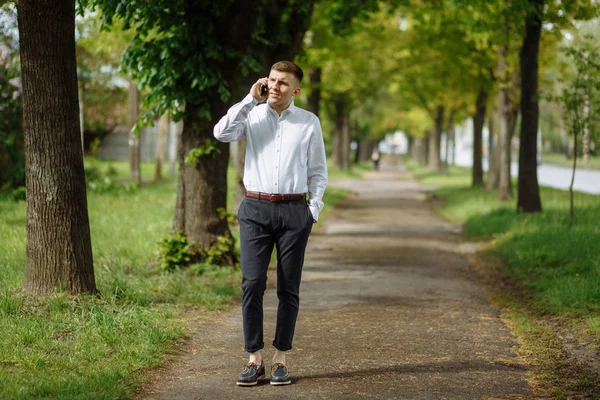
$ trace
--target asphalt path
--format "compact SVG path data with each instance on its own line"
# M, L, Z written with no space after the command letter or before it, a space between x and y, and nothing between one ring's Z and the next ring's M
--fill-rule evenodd
M352 190L354 194L337 208L330 219L311 236L303 272L300 312L293 349L288 356L288 364L293 381L291 385L276 388L264 380L254 387L236 387L235 380L247 358L243 348L240 306L236 304L224 312L190 312L188 326L192 334L161 367L148 371L149 382L140 389L137 399L353 399L518 399L535 397L527 381L531 373L518 354L517 341L497 310L490 304L486 290L464 255L457 227L439 219L432 211L421 186L405 170L383 164L382 171L369 173L365 179L339 182L334 185ZM277 299L271 273L265 300L265 359L268 365L273 353L270 343L273 337Z

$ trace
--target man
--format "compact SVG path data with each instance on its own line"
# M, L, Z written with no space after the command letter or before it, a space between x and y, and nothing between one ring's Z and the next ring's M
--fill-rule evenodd
M293 98L299 94L303 73L297 65L286 60L273 64L268 78L261 78L251 87L250 92L241 102L231 107L214 128L214 137L223 142L235 141L243 138L247 139L244 178L246 196L238 211L240 238L243 298L242 309L245 350L249 353L249 361L237 380L239 386L253 386L265 373L261 350L264 346L263 337L263 297L266 286L268 267L274 245L277 250L277 295L279 300L274 342L275 352L272 362L271 385L282 385L292 383L285 361L286 352L291 349L299 305L299 289L305 250L310 232L323 206L322 198L327 184L327 169L320 121L315 115L294 105Z

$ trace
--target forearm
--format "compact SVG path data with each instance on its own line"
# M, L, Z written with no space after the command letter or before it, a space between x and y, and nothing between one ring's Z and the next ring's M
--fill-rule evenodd
M232 142L244 138L245 134L245 122L249 113L255 106L257 102L251 95L247 95L242 101L232 106L228 111L226 115L222 117L220 121L215 125L213 133L216 139L222 142Z

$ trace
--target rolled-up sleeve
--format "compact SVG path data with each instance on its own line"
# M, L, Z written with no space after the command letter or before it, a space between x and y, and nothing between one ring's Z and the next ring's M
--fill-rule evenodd
M258 102L249 93L242 101L232 106L228 111L226 115L221 118L219 122L215 126L213 132L215 138L220 141L225 143L239 140L245 137L246 127L246 122L248 115Z
M308 159L307 168L308 166L308 179L309 207L315 221L318 221L319 215L324 206L322 199L328 182L328 173L326 159L325 149L322 131L319 118L315 116L312 125L313 129L309 146Z

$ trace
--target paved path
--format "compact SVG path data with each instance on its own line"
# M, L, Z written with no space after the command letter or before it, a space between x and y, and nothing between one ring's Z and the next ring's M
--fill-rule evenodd
M527 370L516 354L516 341L488 301L485 289L477 281L464 256L457 252L460 246L455 228L437 218L429 209L419 185L401 170L385 168L361 181L338 182L338 186L351 187L356 193L337 209L325 228L311 237L301 286L301 307L293 350L287 358L294 381L291 386L273 387L266 381L254 387L244 388L236 387L234 381L245 361L243 349L239 306L233 306L228 312L197 315L190 324L197 332L165 366L152 371L153 381L146 385L137 398L142 399L421 399L499 399L533 398L527 382ZM265 360L271 359L276 306L275 290L268 290L265 300Z

